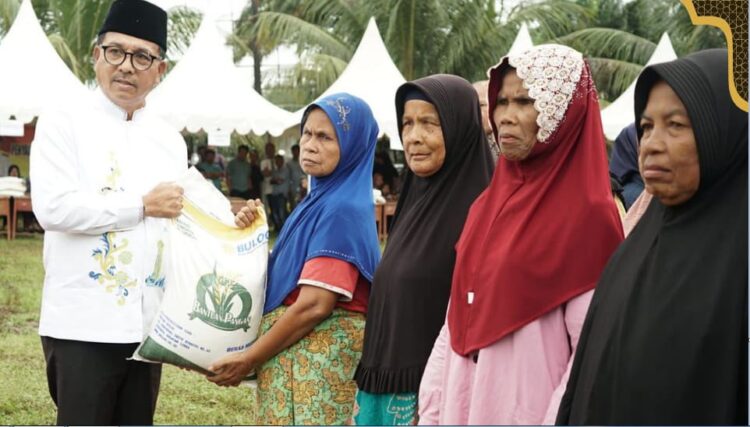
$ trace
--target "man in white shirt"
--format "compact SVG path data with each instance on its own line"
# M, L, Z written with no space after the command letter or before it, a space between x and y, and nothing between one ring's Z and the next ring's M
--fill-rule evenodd
M163 58L166 49L167 15L164 10L144 0L116 0L112 5L93 50L94 67L99 88L83 106L45 113L40 116L31 150L31 176L34 213L46 232L44 246L45 280L39 328L47 366L48 386L58 409L57 424L99 425L152 424L162 366L127 360L146 334L161 300L165 284L160 263L163 258L165 218L177 217L182 207L182 189L173 183L185 170L186 146L180 134L152 114L145 104L146 95L158 84L167 68Z

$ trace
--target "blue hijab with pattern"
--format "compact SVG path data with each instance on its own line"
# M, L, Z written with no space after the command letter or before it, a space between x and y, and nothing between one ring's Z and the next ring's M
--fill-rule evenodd
M321 99L307 107L300 128L303 128L309 112L316 107L323 110L335 128L340 150L340 162L329 176L317 178L312 176L309 193L295 209L285 223L269 258L268 278L264 313L268 313L281 305L283 301L296 287L304 264L307 260L317 257L332 257L348 262L355 266L366 280L371 283L375 269L380 259L379 240L376 232L372 188L372 174L375 148L379 129L369 106L361 99L346 93L337 93Z

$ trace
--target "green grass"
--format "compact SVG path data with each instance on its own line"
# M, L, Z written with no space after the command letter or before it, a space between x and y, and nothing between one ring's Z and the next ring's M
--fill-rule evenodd
M3 236L0 240L0 382L0 425L47 425L55 423L56 411L47 389L44 359L37 330L44 274L42 264L42 237L19 237L13 241L7 241ZM155 417L155 424L182 425L241 425L256 424L254 415L256 411L254 392L247 388L220 388L207 381L203 376L190 372L185 372L171 366L164 366L160 394Z

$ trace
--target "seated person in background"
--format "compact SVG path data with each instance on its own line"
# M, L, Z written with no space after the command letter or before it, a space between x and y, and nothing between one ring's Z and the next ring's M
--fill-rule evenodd
M379 190L380 190L382 196L386 198L391 195L391 188L389 184L385 183L383 176L380 172L375 172L373 175L373 188Z

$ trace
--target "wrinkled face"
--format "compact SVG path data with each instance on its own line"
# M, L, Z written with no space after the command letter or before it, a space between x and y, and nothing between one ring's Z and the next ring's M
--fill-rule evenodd
M659 81L651 89L646 107L640 120L643 133L640 143L639 166L647 191L655 196L666 206L675 206L688 201L698 190L700 178L699 158L694 133L686 108L674 90L665 81Z
M300 164L304 172L309 175L320 178L330 175L336 168L340 159L340 149L335 129L325 112L319 108L311 110L303 127L302 136L299 143L301 151Z
M147 94L159 83L167 68L166 62L159 60L154 60L150 68L144 71L138 70L133 67L131 61L132 56L127 55L124 62L117 66L109 64L104 57L104 52L101 46L97 45L93 51L94 68L98 84L105 96L118 106L129 113L143 107ZM109 32L104 34L102 41L102 46L114 46L131 53L145 53L156 57L160 56L160 50L158 45L152 42L116 32Z
M441 124L438 112L433 104L420 100L409 100L405 104L402 120L402 138L406 160L409 167L415 175L424 178L428 177L439 171L445 161L446 151Z
M533 99L528 96L528 90L523 87L523 82L517 75L515 69L511 68L503 75L501 86L493 112L493 119L498 132L498 143L502 154L508 161L520 161L528 157L537 141L537 132L539 128L536 122L538 111L534 109Z
M486 83L477 83L473 85L478 95L482 118L482 124L484 131L486 135L492 135L492 128L490 123L489 114L488 102L487 85Z

